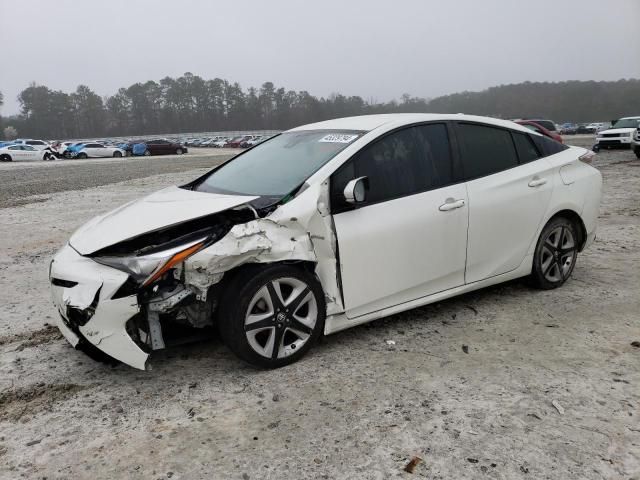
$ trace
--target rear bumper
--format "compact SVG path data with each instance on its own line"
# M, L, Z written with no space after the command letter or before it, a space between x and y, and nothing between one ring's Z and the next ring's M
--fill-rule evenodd
M59 315L57 326L72 346L79 348L83 342L87 342L109 356L133 367L144 370L149 355L131 338L127 331L127 323L140 312L136 295L113 299L113 296L128 278L127 274L100 264L80 255L67 244L55 255L50 267L51 297Z

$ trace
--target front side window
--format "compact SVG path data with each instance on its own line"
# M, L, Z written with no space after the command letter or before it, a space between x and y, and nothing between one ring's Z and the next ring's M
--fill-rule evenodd
M458 137L464 174L466 179L473 179L489 175L518 166L518 159L511 136L508 130L483 125L458 123Z
M293 192L296 188L302 185L306 179L362 135L361 131L342 131L315 130L311 131L296 131L283 133L238 156L212 172L192 188L196 191L229 194L283 197Z
M331 192L332 204L336 212L348 207L345 203L343 193L346 184L354 178L367 177L369 187L367 193L366 204L377 203L437 188L452 183L452 167L447 129L446 124L428 124L406 128L388 135L364 148L331 176Z

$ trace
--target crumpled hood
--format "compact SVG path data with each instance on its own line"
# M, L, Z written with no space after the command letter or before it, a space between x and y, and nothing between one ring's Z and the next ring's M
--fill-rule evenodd
M253 196L227 195L191 191L174 186L161 190L139 200L131 202L103 215L94 218L78 229L72 236L69 242L72 247L82 255L90 254L103 248L145 233L232 208L247 203L259 197Z

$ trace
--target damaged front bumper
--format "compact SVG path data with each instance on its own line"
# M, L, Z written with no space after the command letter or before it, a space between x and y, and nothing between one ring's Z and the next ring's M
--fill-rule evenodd
M51 264L49 276L51 287L52 300L59 313L57 325L64 336L75 348L80 348L86 342L113 358L136 368L145 370L149 355L132 339L127 330L127 323L141 312L136 295L121 296L119 291L129 277L126 273L100 264L79 254L70 246L66 244L54 257Z

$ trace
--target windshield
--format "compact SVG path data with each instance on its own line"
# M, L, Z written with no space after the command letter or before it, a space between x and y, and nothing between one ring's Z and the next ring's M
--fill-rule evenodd
M616 122L612 127L613 128L639 128L640 126L640 118L635 118L631 119L621 119Z
M299 131L284 133L262 143L235 158L214 171L199 184L193 190L205 192L263 196L285 196L299 186L312 174L360 136L364 132L354 131L338 131L317 130L313 131Z

